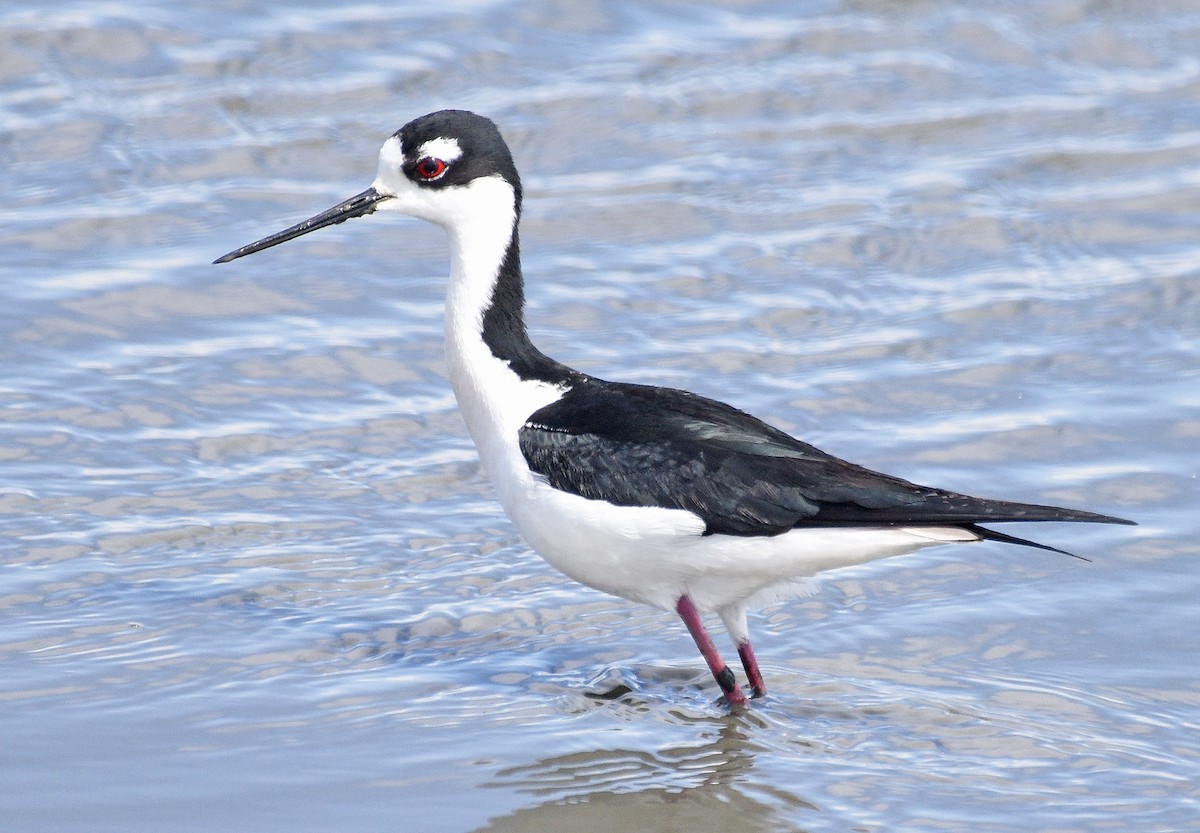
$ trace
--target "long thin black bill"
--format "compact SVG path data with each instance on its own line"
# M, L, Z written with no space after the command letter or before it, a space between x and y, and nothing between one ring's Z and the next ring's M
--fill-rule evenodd
M250 254L272 247L321 228L372 213L380 202L389 198L385 195L381 194L372 187L325 211L291 227L228 253L215 260L215 264L225 263Z

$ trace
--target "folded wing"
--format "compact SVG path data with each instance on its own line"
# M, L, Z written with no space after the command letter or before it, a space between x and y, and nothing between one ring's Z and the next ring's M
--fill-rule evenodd
M704 520L706 534L773 536L801 526L962 526L987 536L1009 541L1009 537L973 527L978 523L1010 521L1076 521L1130 523L1114 517L1065 508L982 499L919 485L858 466L823 452L728 405L684 391L587 379L573 387L559 400L535 412L520 431L520 447L530 467L557 489L622 506L652 506L688 510Z

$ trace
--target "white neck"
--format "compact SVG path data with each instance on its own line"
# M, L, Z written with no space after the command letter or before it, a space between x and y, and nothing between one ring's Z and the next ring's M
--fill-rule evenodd
M511 242L517 218L513 188L497 176L472 181L456 203L453 221L444 224L449 234L451 250L451 272L445 314L446 350L452 385L462 413L488 473L501 492L511 467L518 462L517 433L531 412L556 399L562 392L557 386L521 380L508 363L496 357L483 338L484 315L491 304L499 272Z
M454 363L470 354L477 343L486 350L482 340L483 315L491 302L500 268L513 235L516 220L515 197L510 186L500 178L483 178L473 182L463 190L473 192L459 202L460 210L456 212L452 222L445 224L451 247L451 271L445 314L447 349L452 366L452 381L456 386L479 367L477 362L459 366L466 375L455 372Z

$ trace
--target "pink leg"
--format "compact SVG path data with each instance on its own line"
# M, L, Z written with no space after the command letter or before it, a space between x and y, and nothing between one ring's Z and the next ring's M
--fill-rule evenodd
M687 627L731 707L742 707L747 703L747 699L738 685L733 673L720 656L711 638L704 627L698 612L688 596L683 594L678 600L676 610Z
M746 640L738 643L737 651L746 672L749 684L752 690L752 696L756 698L764 696L766 692L765 684L757 663L750 641Z

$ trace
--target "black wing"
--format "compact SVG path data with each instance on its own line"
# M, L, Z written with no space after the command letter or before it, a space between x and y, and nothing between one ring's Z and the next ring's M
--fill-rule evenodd
M982 499L919 485L840 460L726 404L680 390L607 382L589 378L572 387L561 399L535 412L520 431L520 448L530 467L557 489L623 506L663 507L689 510L704 520L707 534L776 535L798 526L940 525L965 527L985 537L1010 538L973 527L975 523L1009 521L1077 521L1131 523L1122 519L1063 508Z

